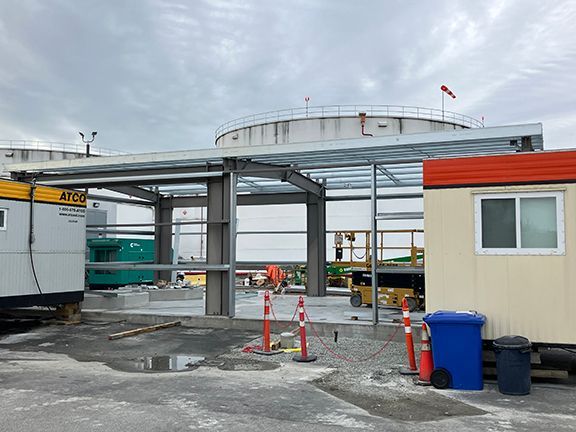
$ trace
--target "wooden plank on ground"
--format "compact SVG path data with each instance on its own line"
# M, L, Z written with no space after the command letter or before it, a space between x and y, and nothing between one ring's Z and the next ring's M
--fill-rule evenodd
M177 326L181 326L181 321L172 322L161 324L145 327L135 329L109 335L108 338L109 340L113 340L136 335L144 333L153 332L158 330Z

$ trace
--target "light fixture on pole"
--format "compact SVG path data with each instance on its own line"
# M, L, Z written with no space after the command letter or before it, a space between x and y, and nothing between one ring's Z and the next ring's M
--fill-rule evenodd
M81 132L79 132L79 136L80 135L83 142L84 143L86 144L86 157L90 157L90 142L91 144L94 140L96 135L97 135L97 131L93 131L91 134L91 139L85 139L85 135Z
M305 100L306 110L306 117L308 117L308 109L310 98L311 97L307 96L303 99Z
M452 97L454 100L456 97L456 96L446 85L442 85L440 88L442 92L442 121L444 121L444 95L445 93Z

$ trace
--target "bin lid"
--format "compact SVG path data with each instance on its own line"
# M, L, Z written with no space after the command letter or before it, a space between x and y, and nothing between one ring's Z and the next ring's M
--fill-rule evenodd
M427 314L422 319L428 324L438 324L442 323L459 324L472 324L481 326L485 323L486 317L482 314L475 311L446 311L442 310Z
M504 336L497 339L493 341L493 347L500 349L512 349L519 350L526 349L531 347L531 342L526 338L521 336L513 335L507 335L509 336Z

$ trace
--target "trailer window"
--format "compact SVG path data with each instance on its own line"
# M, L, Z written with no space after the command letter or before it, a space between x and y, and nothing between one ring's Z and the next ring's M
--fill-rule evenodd
M7 222L7 210L5 209L0 209L0 230L6 230Z
M476 253L488 255L562 255L565 251L564 226L564 205L562 192L535 192L531 193L481 194L475 196L475 231Z

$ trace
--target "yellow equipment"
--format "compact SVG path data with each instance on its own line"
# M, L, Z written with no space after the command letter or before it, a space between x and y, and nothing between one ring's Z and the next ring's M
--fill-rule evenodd
M402 307L402 298L406 297L410 311L418 310L423 304L418 297L414 289L404 288L387 288L379 287L378 292L378 301L379 305ZM352 285L350 303L355 307L359 307L363 304L372 305L372 288L369 286L360 286Z
M411 271L398 271L391 268L383 273L378 273L378 303L381 305L401 307L402 299L406 297L411 312L424 306L424 274L422 268ZM371 273L366 270L352 271L352 282L350 302L352 306L359 307L364 304L368 305L372 305L372 288Z

